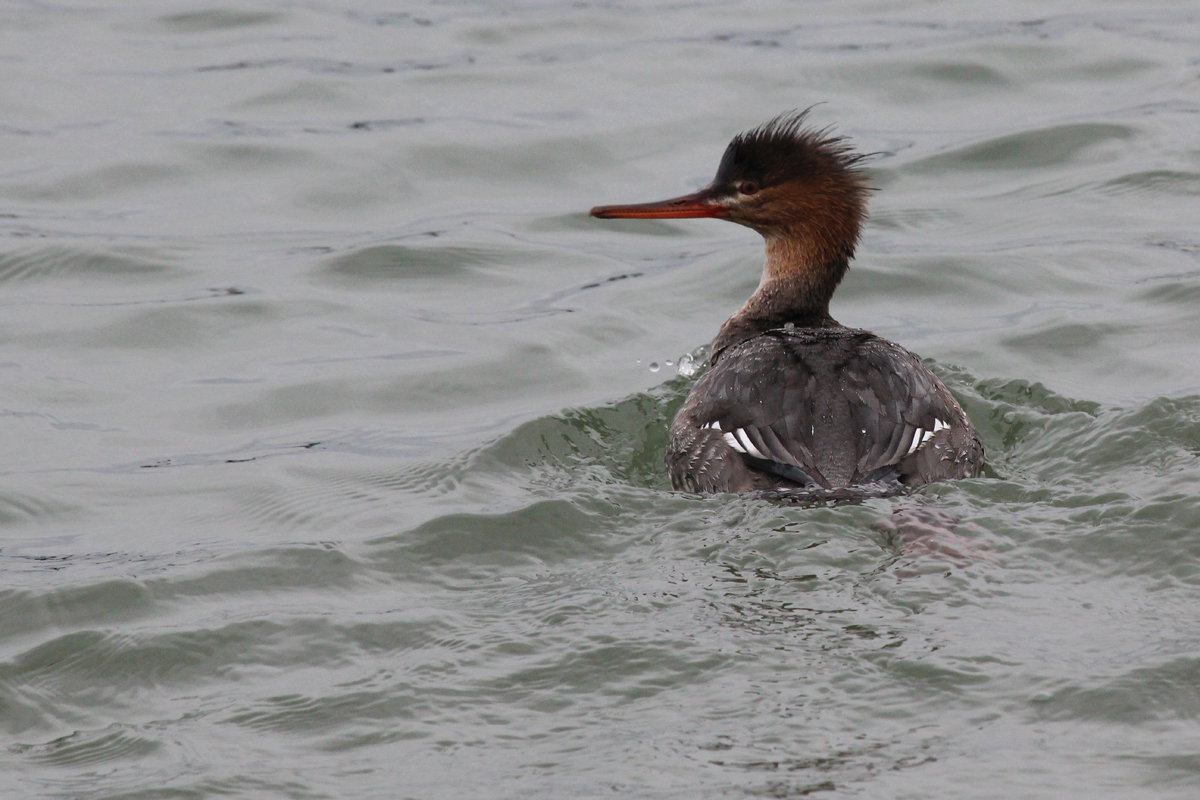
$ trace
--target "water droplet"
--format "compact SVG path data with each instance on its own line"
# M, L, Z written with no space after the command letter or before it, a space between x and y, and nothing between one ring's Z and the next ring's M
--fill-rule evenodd
M785 330L790 332L795 330L795 324L791 322L787 322L784 327Z
M649 365L649 369L651 372L655 372L659 371L660 367L657 362L651 362Z
M690 377L696 374L698 369L694 359L690 354L684 354L679 360L677 370L678 375L684 377Z
M670 367L674 366L674 361L671 359L667 359L664 363L666 367Z

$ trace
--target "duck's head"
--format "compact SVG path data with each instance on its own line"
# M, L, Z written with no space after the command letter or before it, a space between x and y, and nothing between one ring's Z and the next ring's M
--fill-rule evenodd
M594 217L648 219L717 217L753 228L767 239L769 248L774 245L797 251L794 257L810 263L850 260L866 214L867 183L859 166L864 157L854 152L843 137L832 135L828 129L805 128L807 111L784 114L731 140L710 185L693 194L652 203L595 207L589 214Z

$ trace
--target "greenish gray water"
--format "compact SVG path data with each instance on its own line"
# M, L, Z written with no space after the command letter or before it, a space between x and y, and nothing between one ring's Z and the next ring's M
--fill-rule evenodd
M544 797L1193 798L1200 789L1200 181L1200 15L1190 3L791 2L342 4L28 3L0 7L0 417L6 440L0 515L0 793L19 798L381 798ZM931 487L919 497L813 509L669 492L662 466L666 424L691 385L674 363L702 347L757 283L762 246L753 233L718 221L604 222L585 217L591 205L671 197L705 183L730 136L779 112L820 102L814 113L876 156L871 222L834 314L920 352L960 397L988 446L988 477ZM897 552L879 523L917 503L957 516L971 559Z

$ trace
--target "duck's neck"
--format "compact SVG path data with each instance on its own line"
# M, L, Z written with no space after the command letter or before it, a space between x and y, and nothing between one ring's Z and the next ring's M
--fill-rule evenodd
M849 254L828 255L791 238L768 236L766 240L766 259L760 284L755 292L738 312L725 322L713 343L713 359L725 349L766 331L790 324L797 328L824 328L840 326L829 314L829 305L834 291L848 268Z

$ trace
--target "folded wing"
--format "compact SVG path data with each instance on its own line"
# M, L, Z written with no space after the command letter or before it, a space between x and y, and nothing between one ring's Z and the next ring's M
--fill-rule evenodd
M832 331L770 331L732 348L703 377L680 415L698 428L720 431L726 444L742 455L748 466L806 485L806 480L824 487L846 486L900 475L904 461L932 443L935 436L962 422L962 411L935 376L911 353L868 332L839 329Z

